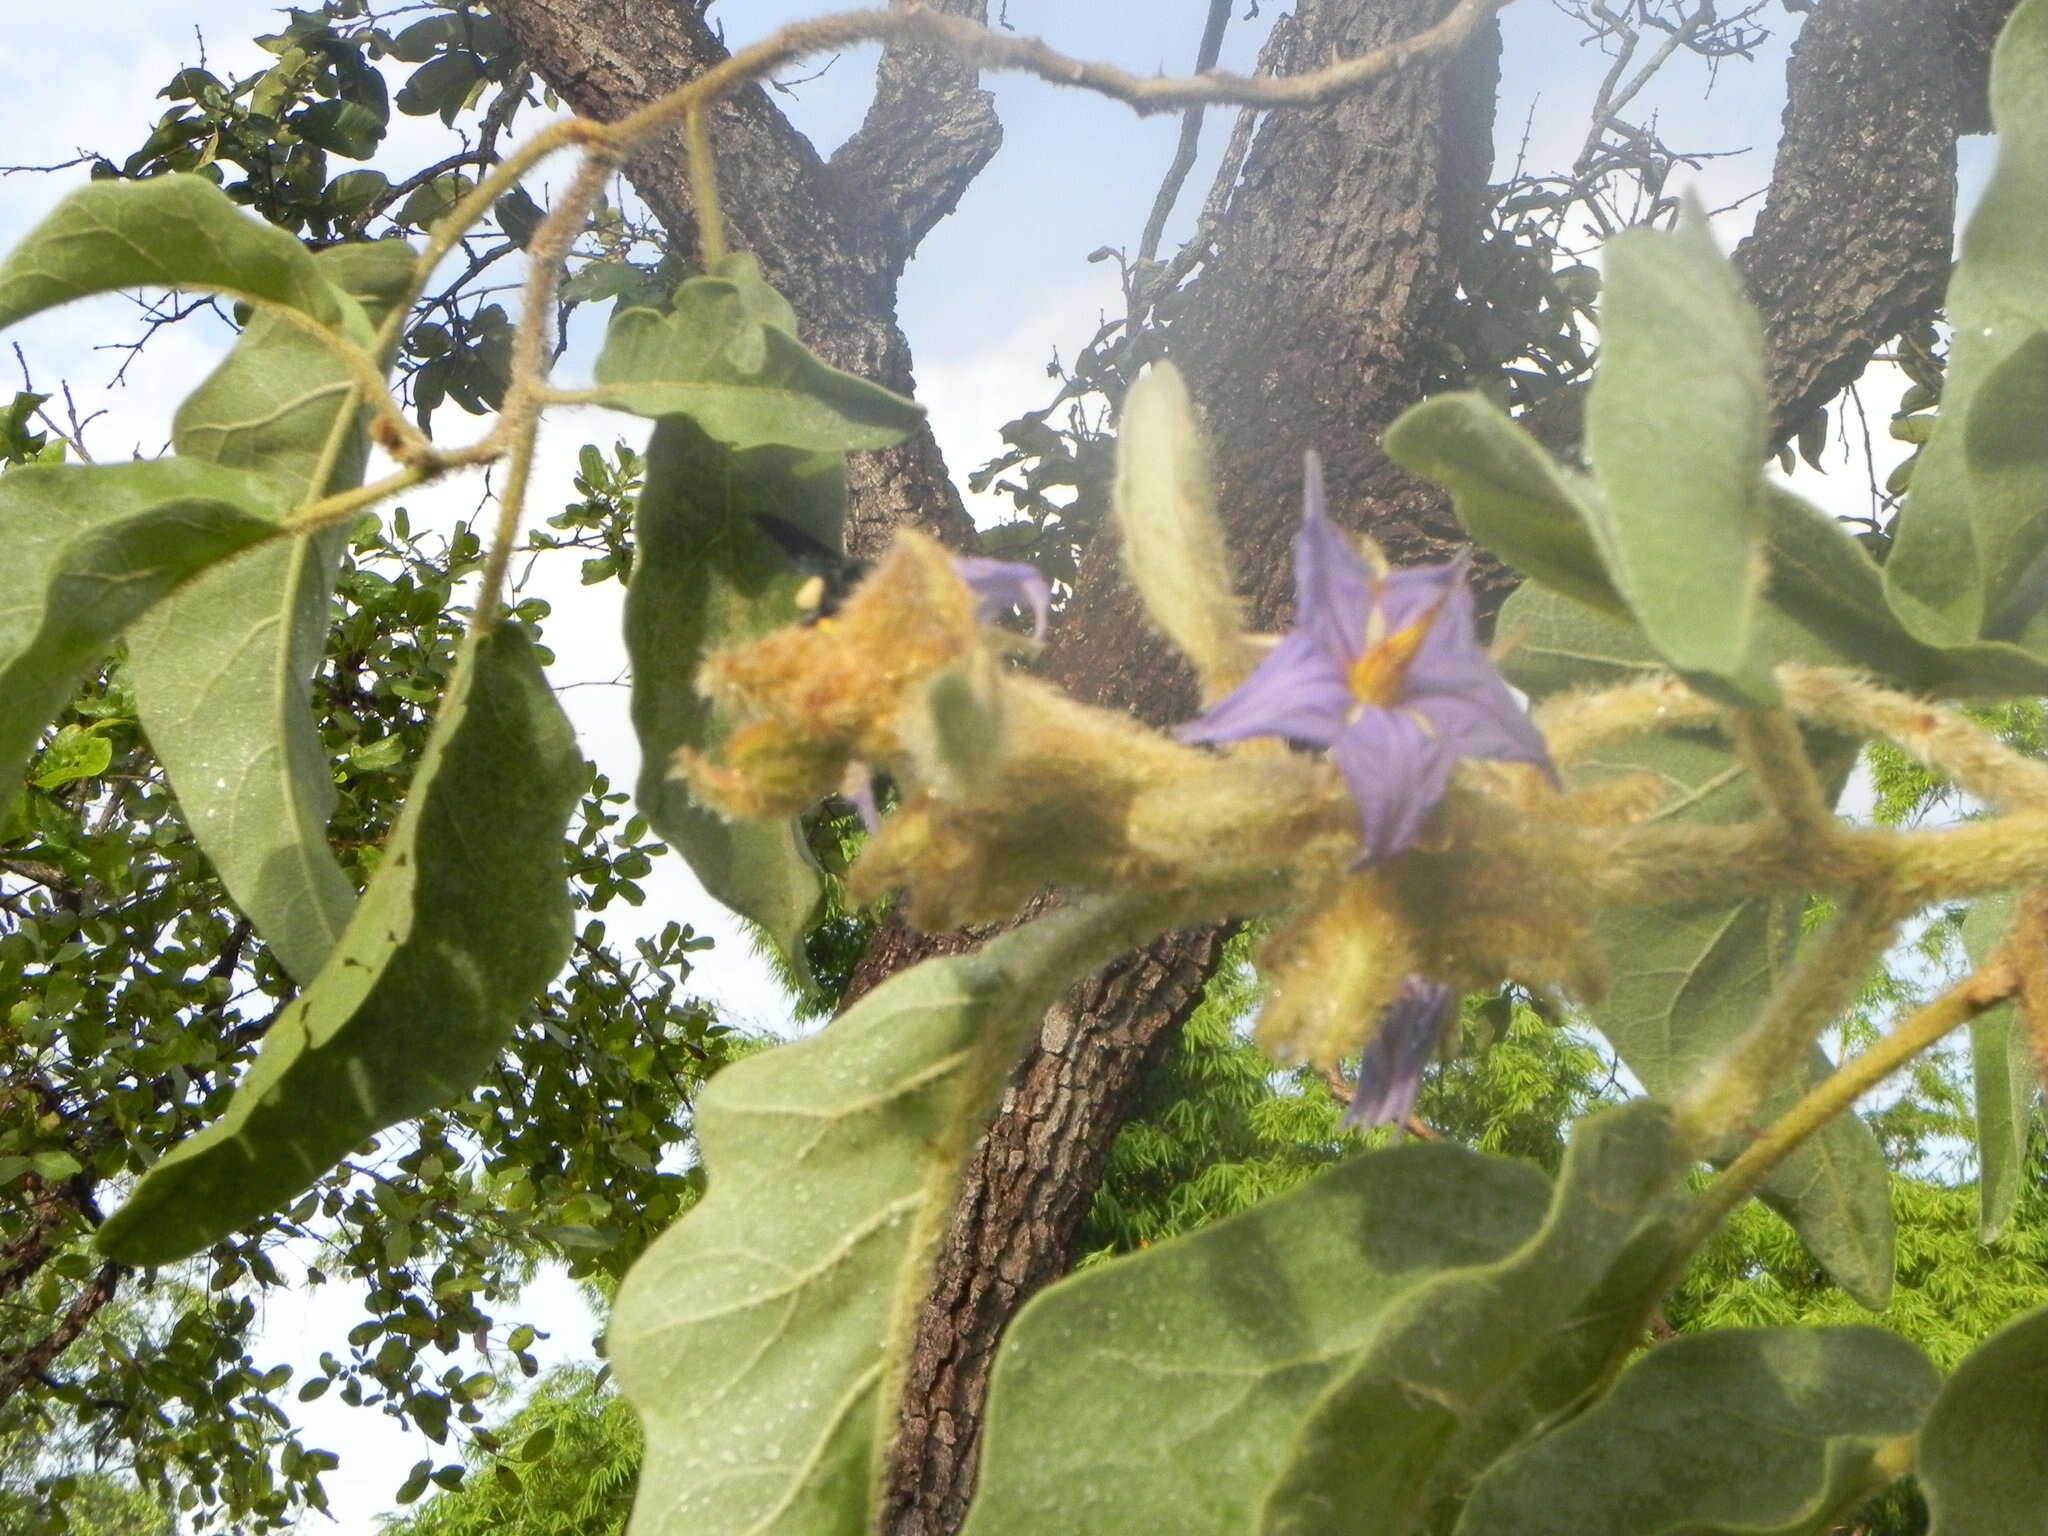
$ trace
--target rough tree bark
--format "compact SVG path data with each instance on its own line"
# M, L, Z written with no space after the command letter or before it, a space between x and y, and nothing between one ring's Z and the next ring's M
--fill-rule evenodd
M1860 374L1877 348L1938 306L1948 280L1955 213L1955 146L1958 133L1989 125L1982 108L1987 43L2015 0L1966 0L1957 6L1918 0L1834 0L1808 18L1787 65L1788 96L1768 200L1734 258L1767 323L1774 440L1781 443Z
M1439 558L1459 537L1442 499L1396 473L1378 451L1379 430L1436 378L1435 323L1452 299L1456 259L1486 167L1493 63L1483 47L1454 67L1399 77L1359 100L1266 122L1224 222L1222 248L1192 296L1173 340L1212 431L1220 495L1259 623L1284 621L1302 448L1324 453L1336 516L1408 559ZM1769 202L1739 259L1766 316L1779 428L1787 434L1864 365L1874 347L1924 312L1946 276L1956 133L1981 130L1983 53L2014 0L1829 0L1804 22ZM971 1496L982 1390L1000 1331L1034 1289L1060 1274L1143 1071L1192 1008L1221 946L1208 931L1169 936L1080 985L1049 1015L968 1172L920 1332L891 1480L889 1528L900 1536L950 1532ZM894 57L866 126L827 165L756 90L713 118L737 243L758 253L832 361L906 389L910 358L893 321L893 283L916 240L951 207L995 145L994 118L972 78L946 62ZM495 0L536 67L578 111L613 119L683 82L723 53L693 5L593 0ZM1047 668L1080 695L1164 721L1193 702L1186 675L1149 635L1106 550L1091 551ZM867 551L900 522L963 531L956 497L928 435L856 469L852 540ZM1434 21L1444 0L1302 0L1275 36L1305 61L1359 49ZM679 144L652 145L629 173L672 232L691 230ZM892 926L879 935L856 984L864 986L924 955L970 947L977 935L916 937ZM1557 411L1544 435L1570 441L1569 410ZM949 0L945 8L985 16L985 3Z
M768 277L795 305L813 349L832 364L910 394L913 390L910 348L896 320L896 283L919 241L951 209L1002 142L990 95L978 88L976 72L917 48L886 52L874 102L860 130L827 162L756 85L734 93L712 110L711 121L731 243L758 256ZM674 90L728 55L698 6L665 0L494 0L491 9L508 26L530 65L581 115L612 122ZM929 428L894 449L851 459L847 544L856 555L876 553L898 526L916 525L957 546L972 545L972 529ZM685 250L696 236L680 127L658 136L627 167L628 178ZM931 8L986 21L986 0L931 0Z

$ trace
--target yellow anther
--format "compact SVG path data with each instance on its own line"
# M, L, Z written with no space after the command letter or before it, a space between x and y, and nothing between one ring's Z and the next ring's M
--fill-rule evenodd
M1360 702L1381 707L1392 707L1399 699L1407 668L1429 632L1438 610L1432 609L1410 625L1366 647L1351 667L1348 680L1352 693Z

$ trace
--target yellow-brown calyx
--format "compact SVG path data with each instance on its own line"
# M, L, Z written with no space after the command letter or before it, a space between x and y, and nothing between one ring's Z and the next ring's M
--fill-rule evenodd
M1328 1068L1366 1045L1407 977L1420 971L1420 939L1378 871L1336 874L1315 891L1294 919L1280 924L1254 957L1269 990L1256 1030L1258 1040L1276 1059Z
M988 773L970 787L954 785L924 753L928 734L908 707L899 729L909 751L889 765L909 791L903 808L884 822L849 876L857 900L901 888L910 895L912 922L921 927L950 927L1007 917L1035 892L1049 885L1090 888L1181 887L1191 878L1188 869L1134 844L1127 830L1132 804L1144 794L1203 771L1210 759L1126 716L1081 704L1046 683L1013 671L1002 673L1002 737Z
M829 620L786 628L708 657L699 673L698 690L723 707L737 724L719 763L685 750L676 760L704 801L732 816L759 817L799 813L838 788L851 761L891 762L902 750L895 723L908 695L942 670L964 661L982 642L975 597L954 570L950 556L930 538L906 529L884 559Z

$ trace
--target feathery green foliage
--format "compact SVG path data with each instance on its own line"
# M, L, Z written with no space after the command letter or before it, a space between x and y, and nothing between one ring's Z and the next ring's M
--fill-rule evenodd
M637 1419L609 1383L608 1373L586 1365L569 1365L549 1372L511 1416L492 1428L492 1437L503 1449L492 1455L479 1437L469 1459L470 1475L457 1490L436 1494L408 1514L388 1519L383 1536L615 1536L625 1528L638 1477L643 1442Z

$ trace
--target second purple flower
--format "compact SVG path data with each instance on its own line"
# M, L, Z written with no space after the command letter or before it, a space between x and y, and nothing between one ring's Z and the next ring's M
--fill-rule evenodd
M1294 541L1296 612L1294 626L1243 684L1177 732L1189 743L1219 743L1261 736L1277 736L1330 752L1358 807L1364 845L1360 866L1388 859L1410 847L1445 794L1457 761L1469 757L1531 763L1555 775L1543 737L1531 723L1479 641L1464 562L1400 569L1375 568L1326 514L1320 460L1307 454L1303 524Z

